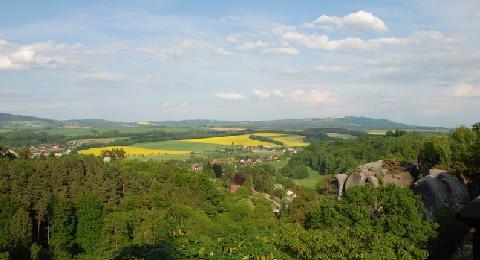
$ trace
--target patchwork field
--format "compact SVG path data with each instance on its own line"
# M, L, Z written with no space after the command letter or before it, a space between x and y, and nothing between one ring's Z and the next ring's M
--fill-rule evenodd
M276 145L268 142L264 142L256 140L253 140L249 138L251 134L246 134L242 135L230 136L218 137L214 137L197 139L193 139L177 140L183 142L203 143L223 145L228 146L228 145L247 146L261 146L259 145L265 146L276 147Z
M101 155L101 152L105 150L110 150L115 148L119 148L123 149L126 153L127 156L132 156L155 155L161 155L172 154L176 155L181 154L189 154L192 152L188 150L174 150L152 149L148 149L140 147L126 146L106 146L108 147L92 148L78 151L79 154L92 154L97 156Z
M299 146L297 147L303 146L307 146L310 144L303 141L305 137L298 135L293 135L277 133L255 133L255 135L260 136L267 137L277 141L279 141L283 143L287 146Z
M224 147L223 145L208 143L190 142L186 142L179 140L174 140L170 141L164 141L154 142L138 143L131 146L140 147L148 149L175 150L185 150L197 152L212 151L220 149Z

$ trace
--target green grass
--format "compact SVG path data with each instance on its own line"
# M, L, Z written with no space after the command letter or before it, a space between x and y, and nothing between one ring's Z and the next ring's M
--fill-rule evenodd
M182 142L173 140L171 141L164 141L154 142L138 143L131 146L140 147L151 149L177 150L187 150L197 152L214 151L222 148L225 146L215 144L187 142Z
M332 138L348 139L352 139L355 138L355 137L349 134L337 133L326 133L327 135L328 136Z
M122 140L129 139L129 137L114 137L110 138L106 138L90 139L80 139L74 140L80 144L85 144L100 143L107 144L118 140Z
M368 134L373 135L385 135L387 131L388 130L368 130Z
M319 174L318 172L310 168L309 169L309 175L307 178L301 179L292 179L296 185L302 186L306 188L307 189L311 189L311 190L315 189L315 185L321 180L324 179L324 176Z
M142 161L150 161L148 160L159 161L178 160L186 160L190 158L192 156L189 154L164 154L160 155L156 155L136 156L130 156L126 158L129 159L136 159ZM195 156L199 156L197 153Z

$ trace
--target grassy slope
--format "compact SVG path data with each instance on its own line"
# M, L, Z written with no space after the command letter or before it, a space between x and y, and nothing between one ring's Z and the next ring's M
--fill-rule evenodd
M307 178L303 179L293 179L293 180L297 185L305 187L307 189L315 189L315 185L321 180L325 177L324 176L319 174L316 170L315 172L314 170L309 168L309 175Z

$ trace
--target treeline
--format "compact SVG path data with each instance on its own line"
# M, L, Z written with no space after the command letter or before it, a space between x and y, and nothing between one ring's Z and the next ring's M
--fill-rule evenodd
M14 130L16 131L11 131L0 133L0 144L5 146L14 147L21 147L32 146L41 144L46 143L56 143L63 144L67 142L68 138L63 135L53 134L49 134L43 131L27 130Z
M272 203L252 191L269 192L281 197L285 190L276 193L273 184L278 184L275 169L265 166L240 169L246 178L243 186L235 193L231 193L224 179L216 179L208 162L201 172L194 172L166 163L119 160L104 164L98 156L68 156L59 158L16 160L0 159L0 258L25 259L185 259L199 258L222 259L326 259L350 257L379 258L426 258L428 241L435 237L436 224L424 218L425 210L419 200L409 190L392 187L374 188L369 186L353 188L339 204L325 197L307 193L294 186L289 186L298 194L292 202L283 205L280 217L274 217ZM233 174L235 169L230 169L228 174Z
M254 135L250 135L249 137L250 139L265 142L267 142L281 146L283 145L283 142L276 140L275 140L272 138L267 137L263 136Z
M398 130L389 132L384 136L373 136L363 135L353 139L346 140L340 139L315 142L293 156L289 162L289 167L296 165L306 165L323 174L329 174L348 173L355 169L358 165L369 162L386 159L409 163L419 164L421 170L426 171L431 168L437 167L454 170L460 173L473 174L480 173L480 124L476 123L472 128L462 127L457 128L454 132L448 135L423 135Z

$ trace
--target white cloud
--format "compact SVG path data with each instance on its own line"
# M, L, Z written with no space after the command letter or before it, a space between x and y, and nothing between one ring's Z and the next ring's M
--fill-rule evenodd
M218 98L228 100L235 101L239 101L246 100L247 98L247 97L241 94L236 93L232 93L218 92L220 93L215 93L214 96Z
M269 46L270 44L271 43L264 42L260 40L256 40L258 41L246 42L244 43L239 46L239 48L245 50L249 50L261 48L265 48Z
M470 84L465 83L461 83L456 85L451 88L451 92L454 96L459 97L480 97L480 88L474 86Z
M267 91L257 89L253 89L253 93L257 98L264 99L268 99L272 97L284 97L284 94L279 90L273 89L275 90Z
M306 92L305 91L300 89L293 92L289 95L290 99L297 102L311 103L318 104L330 103L336 100L336 94L333 92L325 90L313 90Z
M219 56L223 56L228 57L235 55L233 53L222 48L217 48L213 50L213 53Z
M341 28L353 32L363 32L367 31L384 32L388 31L388 28L382 20L371 13L361 10L360 11L353 13L347 15L342 17L322 15L314 21L312 23L308 23L303 26L308 27L319 27L325 29L330 30L334 28Z
M285 55L295 55L299 53L299 50L295 48L287 47L280 47L278 48L270 48L264 49L264 53L278 54Z
M289 31L280 35L281 40L300 45L310 49L316 49L332 51L343 50L354 50L367 51L386 46L404 46L410 44L420 44L426 42L430 43L435 42L443 43L447 44L457 42L459 39L447 37L442 33L435 31L421 31L412 33L409 37L385 37L366 40L351 37L335 40L330 39L327 35L319 34L304 34L297 31Z
M5 40L0 39L0 70L9 70L24 69L32 67L54 68L63 65L73 63L72 59L63 53L60 53L66 49L72 50L80 46L77 44L72 45L58 44L50 41L34 43L29 45L21 45L10 43Z

